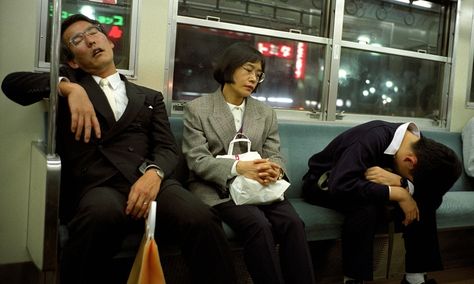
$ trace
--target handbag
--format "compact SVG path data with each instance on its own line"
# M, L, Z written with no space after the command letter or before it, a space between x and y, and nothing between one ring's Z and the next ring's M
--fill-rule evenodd
M254 180L246 177L242 175L238 175L230 184L229 191L232 198L236 205L241 205L248 204L246 205L267 204L276 201L280 201L284 199L284 193L290 184L285 180L282 179L265 186ZM216 158L223 158L246 161L250 161L262 158L259 153L255 151L250 151L251 147L251 141L244 135L240 133L237 133L229 144L228 152L227 155L217 155ZM243 142L247 143L247 152L239 154L233 154L234 143Z
M156 200L150 203L150 210L145 227L145 231L138 252L136 256L128 279L127 284L164 284L165 280L159 256L158 248L154 237L156 213Z

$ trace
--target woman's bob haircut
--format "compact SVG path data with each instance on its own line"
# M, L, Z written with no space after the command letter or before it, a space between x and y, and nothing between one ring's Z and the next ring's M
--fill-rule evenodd
M265 61L263 55L256 49L246 43L242 42L237 42L227 47L216 59L214 66L214 70L213 75L216 81L220 84L222 89L225 83L234 83L233 75L237 68L241 67L248 62L254 63L261 62L262 72L265 72ZM254 92L256 91L260 83L255 86Z

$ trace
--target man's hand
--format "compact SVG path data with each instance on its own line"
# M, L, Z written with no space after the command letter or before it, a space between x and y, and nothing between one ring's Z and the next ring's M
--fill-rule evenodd
M75 140L80 140L83 133L84 135L84 142L88 143L90 140L92 129L98 139L101 137L101 132L99 123L93 106L84 88L78 84L64 81L59 82L59 88L62 96L66 97L67 99L71 114L71 130L75 135Z
M148 169L132 186L128 198L126 210L126 214L138 219L139 218L146 217L148 214L150 203L155 200L160 189L162 180L156 173L154 169Z
M257 181L258 182L263 185L267 185L273 182L277 181L280 174L280 166L274 162L270 162L268 159L259 159L251 161L238 161L236 168L238 174Z
M400 186L400 182L401 176L400 176L382 168L377 166L370 168L366 170L365 174L365 178L370 181L374 183L391 186Z
M390 200L397 201L405 216L405 219L401 222L406 226L416 220L419 221L420 217L419 214L419 210L417 206L416 202L408 192L404 188L396 186L392 186L390 192Z
M406 226L410 224L415 220L419 221L419 211L416 203L414 199L410 196L410 198L399 202L399 205L403 211L405 215L405 219L401 222Z

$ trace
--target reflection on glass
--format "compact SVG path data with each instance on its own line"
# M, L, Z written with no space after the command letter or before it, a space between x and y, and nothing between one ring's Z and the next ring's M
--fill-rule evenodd
M443 46L442 42L443 38L445 6L431 2L425 1L414 1L411 5L409 0L346 0L344 9L343 40L345 40L377 46L382 46L439 55L443 55Z
M443 70L442 63L412 58L403 57L349 49L341 49L341 62L339 72L338 97L336 102L338 112L344 111L348 113L381 115L414 117L438 119L441 105Z
M316 109L320 108L322 88L324 46L309 43L269 37L218 29L214 29L182 24L178 24L176 44L173 86L173 101L187 101L201 95L213 92L219 87L212 74L212 62L219 53L229 45L238 41L247 43L258 49L266 58L265 79L253 96L258 99L276 108L293 109Z
M87 1L67 0L62 2L62 12L61 16L63 20L71 15L80 13L85 15L100 22L106 32L108 37L114 44L114 58L118 69L130 69L129 65L130 57L131 18L132 8L132 0L104 1ZM48 0L48 5L49 9L47 29L47 36L45 54L46 62L50 62L51 28L52 13L53 9L52 4L52 0Z
M321 15L324 5L325 0L299 1L295 1L281 0L277 1L269 0L248 0L244 1L226 0L196 0L192 1L184 0L179 0L179 5L178 14L182 16L187 16L201 18L205 18L208 16L219 17L221 21L226 22L286 31L293 29L301 30L302 33L320 36L321 30Z

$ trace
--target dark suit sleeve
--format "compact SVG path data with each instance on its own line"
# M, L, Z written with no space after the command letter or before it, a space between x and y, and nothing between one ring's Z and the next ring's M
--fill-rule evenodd
M151 160L147 161L147 163L155 164L163 170L165 177L169 177L174 171L179 159L179 151L172 133L165 106L162 94L158 92L156 92L154 109L152 121L151 140L152 140L151 155Z
M380 161L384 148L384 144L381 137L374 134L359 139L353 143L344 151L331 171L329 182L329 186L330 190L336 193L344 192L349 193L352 197L384 202L389 200L389 191L388 186L374 183L366 180L364 173L369 168L373 166L380 166Z
M50 91L50 78L49 73L20 72L19 72L15 72L7 75L2 82L2 90L8 98L17 103L26 106L37 102L49 97Z

